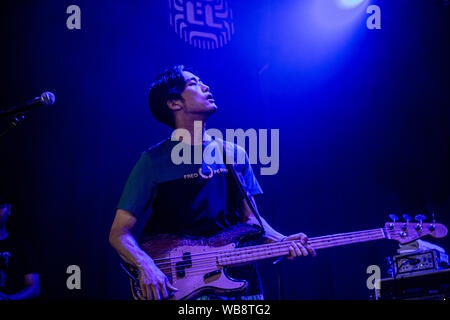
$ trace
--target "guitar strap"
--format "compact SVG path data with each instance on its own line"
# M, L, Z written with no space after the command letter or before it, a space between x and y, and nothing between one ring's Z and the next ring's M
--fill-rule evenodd
M223 159L228 172L230 172L237 186L239 191L256 217L260 225L261 229L261 235L264 235L265 233L264 227L257 209L254 203L250 197L249 194L244 187L239 175L235 170L233 163L234 161L231 160L231 164L229 163L225 149L225 142L226 144L225 140L222 144L220 143L218 144L222 146L223 155ZM234 156L230 159L234 159Z

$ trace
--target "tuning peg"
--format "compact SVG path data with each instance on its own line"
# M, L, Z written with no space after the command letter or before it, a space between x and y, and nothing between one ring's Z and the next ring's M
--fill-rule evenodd
M416 226L415 230L419 232L422 228L422 221L426 219L427 218L423 215L416 215L415 217L415 221L419 222Z
M420 214L415 216L415 221L420 222L421 225L423 221L426 220L426 216Z
M391 223L389 223L389 229L392 230L394 229L394 223L397 223L395 222L399 220L399 219L395 214L391 214L389 215L390 219L394 222Z
M404 231L406 231L408 228L408 226L407 226L410 221L411 221L411 217L409 215L405 214L402 215L403 219L407 222L403 224L402 229Z
M390 218L394 223L400 219L394 214L390 214L389 216Z
M435 221L436 223L434 212L432 214L432 225L428 228L432 231L434 231L436 227L435 226Z
M404 220L408 223L412 220L410 216L406 214L404 214L402 215Z

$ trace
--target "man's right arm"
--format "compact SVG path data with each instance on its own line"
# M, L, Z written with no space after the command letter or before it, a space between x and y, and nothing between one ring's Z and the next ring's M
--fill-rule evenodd
M130 211L121 209L117 209L115 217L110 231L109 242L118 253L123 260L139 269L140 273L139 281L142 292L142 299L154 299L159 300L164 298L167 299L169 295L167 289L174 291L177 289L171 285L168 279L160 269L155 264L152 258L145 253L138 245L131 231L135 225L137 220Z

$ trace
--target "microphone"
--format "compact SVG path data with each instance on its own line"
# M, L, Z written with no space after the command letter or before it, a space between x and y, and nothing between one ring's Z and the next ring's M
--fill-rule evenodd
M42 105L47 106L53 105L55 101L55 97L53 93L49 92L44 92L40 96L28 101L24 104L17 106L13 106L3 110L0 110L0 117L8 116L9 115L21 113Z

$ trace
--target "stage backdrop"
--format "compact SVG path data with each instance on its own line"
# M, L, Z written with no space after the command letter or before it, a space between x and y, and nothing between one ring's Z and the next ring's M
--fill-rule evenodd
M143 150L171 135L170 130L153 119L147 104L149 86L158 74L168 66L182 64L194 67L214 95L218 109L208 123L208 128L228 129L280 129L279 170L276 175L261 175L259 163L253 166L264 193L257 201L261 213L276 229L285 234L304 232L311 237L383 226L390 213L415 215L421 213L449 224L450 197L449 142L449 7L437 0L364 1L363 7L350 22L312 0L135 1L2 1L0 17L1 33L1 89L0 106L5 107L22 103L46 91L54 92L56 99L55 106L35 109L27 113L23 123L0 138L1 184L14 195L14 211L10 227L31 241L40 259L42 299L130 299L128 279L119 266L120 260L107 241L116 206L129 173ZM395 242L381 241L319 251L316 258L307 257L272 265L271 261L259 263L267 299L368 299L372 292L366 286L368 266L378 264L386 277L386 257L395 255L398 246ZM381 10L381 29L368 29L366 7L376 4ZM68 290L66 284L70 264L81 268L81 289ZM449 249L448 239L428 240Z

